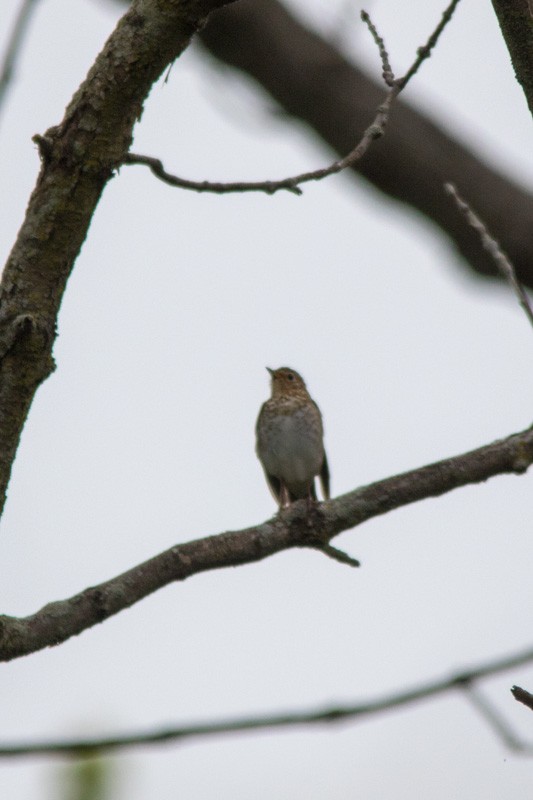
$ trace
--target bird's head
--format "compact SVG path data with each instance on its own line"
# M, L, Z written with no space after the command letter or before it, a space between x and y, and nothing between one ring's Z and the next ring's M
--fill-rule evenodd
M272 397L291 396L296 396L309 397L304 380L296 371L287 367L282 367L274 370L266 367L271 376Z

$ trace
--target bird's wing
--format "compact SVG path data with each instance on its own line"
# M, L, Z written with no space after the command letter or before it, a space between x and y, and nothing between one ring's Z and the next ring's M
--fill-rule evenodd
M320 481L325 501L330 499L330 476L328 463L326 455L324 453L324 458L321 469L320 474Z
M281 483L280 479L275 476L270 474L264 469L265 476L270 490L274 498L279 505L281 502Z

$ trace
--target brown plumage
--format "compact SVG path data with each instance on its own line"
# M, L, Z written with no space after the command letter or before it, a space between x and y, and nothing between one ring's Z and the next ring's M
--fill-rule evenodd
M329 471L323 443L323 424L320 410L309 394L304 381L296 371L285 366L275 370L267 368L271 376L272 396L261 407L256 426L257 441L256 450L270 488L280 507L286 507L297 499L306 498L310 501L317 501L314 478L319 474L324 498L329 500Z

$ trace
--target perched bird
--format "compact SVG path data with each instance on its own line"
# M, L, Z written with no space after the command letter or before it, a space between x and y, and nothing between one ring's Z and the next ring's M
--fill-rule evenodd
M256 452L264 470L267 481L274 497L283 509L299 498L307 498L309 502L317 501L314 478L319 474L324 498L329 500L329 471L323 443L323 428L321 412L309 394L304 381L296 371L286 367L274 370L267 368L271 376L271 397L261 407L256 426L257 443Z

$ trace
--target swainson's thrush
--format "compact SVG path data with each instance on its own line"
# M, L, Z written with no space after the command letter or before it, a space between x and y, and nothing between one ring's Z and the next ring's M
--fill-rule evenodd
M283 509L299 498L307 498L309 502L316 501L315 478L319 474L324 498L329 500L329 471L323 443L323 428L321 412L307 390L304 380L295 370L285 367L274 370L267 368L271 376L272 395L261 407L256 426L257 442L256 451L264 470L267 481L274 497Z

